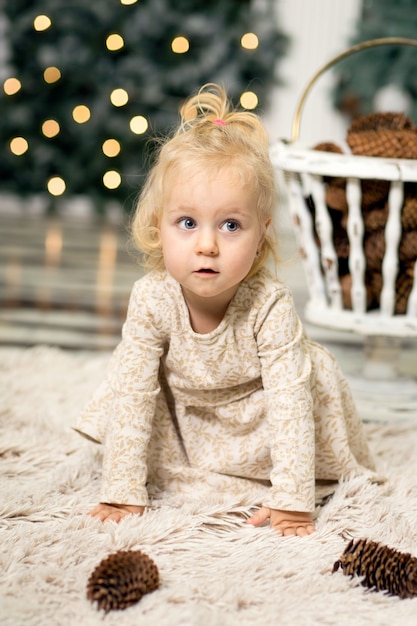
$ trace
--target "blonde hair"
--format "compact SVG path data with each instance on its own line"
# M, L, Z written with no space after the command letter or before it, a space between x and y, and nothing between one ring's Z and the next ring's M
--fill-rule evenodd
M212 174L224 168L230 169L240 177L242 182L253 181L258 190L257 213L262 226L273 215L277 199L273 167L270 160L268 138L260 118L254 113L233 109L223 88L214 84L207 84L201 88L197 95L190 97L180 109L181 122L174 135L162 144L140 195L131 224L133 242L142 254L142 264L147 269L160 269L164 267L159 228L169 178L188 169L200 169ZM265 234L265 239L248 275L253 275L271 258L277 261L277 245L274 230L270 225Z

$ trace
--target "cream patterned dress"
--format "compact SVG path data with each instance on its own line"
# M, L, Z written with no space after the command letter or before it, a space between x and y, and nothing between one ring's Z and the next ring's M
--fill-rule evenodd
M220 325L208 334L198 334L192 329L180 285L165 272L152 272L136 282L133 288L121 342L113 354L105 379L83 411L74 427L82 434L104 445L101 501L120 504L147 505L151 494L159 492L174 494L181 500L227 494L249 501L257 494L265 506L277 509L300 511L314 511L316 479L336 480L352 474L367 473L372 478L374 467L347 384L336 362L325 348L306 339L288 289L264 269L240 285Z

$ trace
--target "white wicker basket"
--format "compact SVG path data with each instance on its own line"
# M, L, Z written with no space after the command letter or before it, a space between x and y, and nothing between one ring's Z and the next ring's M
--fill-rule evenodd
M368 41L354 46L326 63L309 82L300 99L294 118L291 143L279 142L271 148L271 156L274 166L284 173L289 199L290 209L293 218L309 289L309 298L305 312L305 319L314 324L334 329L349 330L368 336L417 337L417 267L414 266L414 283L408 299L406 314L394 315L396 280L399 266L398 249L401 236L401 217L404 183L417 181L417 160L389 159L322 152L304 148L298 141L301 111L309 91L319 76L336 62L351 54L373 46L395 44L417 46L417 40L391 37ZM385 229L386 248L382 266L383 286L378 310L366 311L365 256L363 246L364 227L361 208L361 183L363 179L385 180L390 184L388 217ZM352 279L351 299L352 311L343 308L341 288L338 273L338 260L332 238L332 223L325 201L325 184L322 179L329 176L342 177L347 179L346 193L348 206L347 228L350 248L349 268ZM313 198L315 209L315 222L307 203L308 196ZM321 244L316 243L315 231Z

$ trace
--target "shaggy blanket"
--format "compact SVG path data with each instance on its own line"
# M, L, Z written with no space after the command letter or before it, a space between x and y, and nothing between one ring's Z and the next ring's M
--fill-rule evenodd
M69 352L42 346L27 350L0 348L1 429L0 448L1 483L0 518L0 622L3 626L64 625L91 626L103 623L110 625L206 626L285 625L415 625L417 621L417 599L404 599L364 589L357 580L331 570L350 538L369 538L417 555L417 423L368 423L366 427L379 470L389 478L383 485L370 484L363 479L349 479L336 486L335 495L317 507L317 532L306 538L284 538L266 526L257 529L243 524L250 509L238 501L212 501L199 505L191 502L184 505L159 499L142 517L131 516L118 525L112 522L103 524L84 514L97 502L100 477L100 448L81 439L69 426L101 378L109 354ZM111 552L138 548L155 560L160 572L160 587L124 611L99 612L86 598L87 579L97 564Z

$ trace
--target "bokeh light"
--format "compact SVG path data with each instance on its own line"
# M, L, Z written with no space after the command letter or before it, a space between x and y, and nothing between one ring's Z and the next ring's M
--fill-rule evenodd
M129 99L129 98L128 94L126 90L121 88L117 88L112 91L110 95L110 100L113 105L117 107L120 107L126 105Z
M120 34L114 33L108 36L106 40L106 47L111 51L115 51L119 50L124 47L124 42L123 38Z
M60 126L58 122L56 120L52 119L48 119L43 123L42 127L42 131L45 136L49 138L52 138L59 134L60 130Z
M42 31L46 30L50 27L52 23L50 18L46 15L42 14L35 17L34 22L34 29L37 31Z
M126 6L134 4L139 0L120 0L120 2L122 5L126 5Z
M115 139L108 139L102 143L102 150L105 155L109 157L114 157L118 155L120 153L121 147L120 142Z
M3 86L5 94L10 96L16 94L21 88L21 83L18 79L14 77L7 78L4 82Z
M85 105L78 105L73 109L72 114L74 121L80 124L87 122L90 119L91 115L90 109Z
M258 99L257 95L253 92L252 91L248 91L241 94L240 101L241 106L246 109L251 110L256 108L258 104Z
M179 37L174 38L171 44L172 51L175 53L180 54L186 53L189 50L190 46L189 41L186 37L182 36L177 36Z
M148 122L146 118L140 115L133 117L130 121L130 127L131 131L135 134L142 134L146 132L148 128Z
M25 153L28 149L29 145L28 146L28 142L25 138L21 137L14 137L10 142L10 149L12 153L18 156L20 156Z
M115 189L120 186L121 182L121 178L120 173L114 170L110 170L106 172L105 173L103 177L103 185L109 189Z
M47 184L47 188L50 194L54 196L58 196L62 195L65 191L66 187L65 181L60 177L56 176L49 179Z
M54 66L49 66L51 67L46 68L44 72L44 79L46 83L51 84L58 81L61 77L61 73L59 69L58 68Z
M250 32L244 34L241 39L241 46L246 49L253 50L257 48L259 44L259 40L256 34Z

